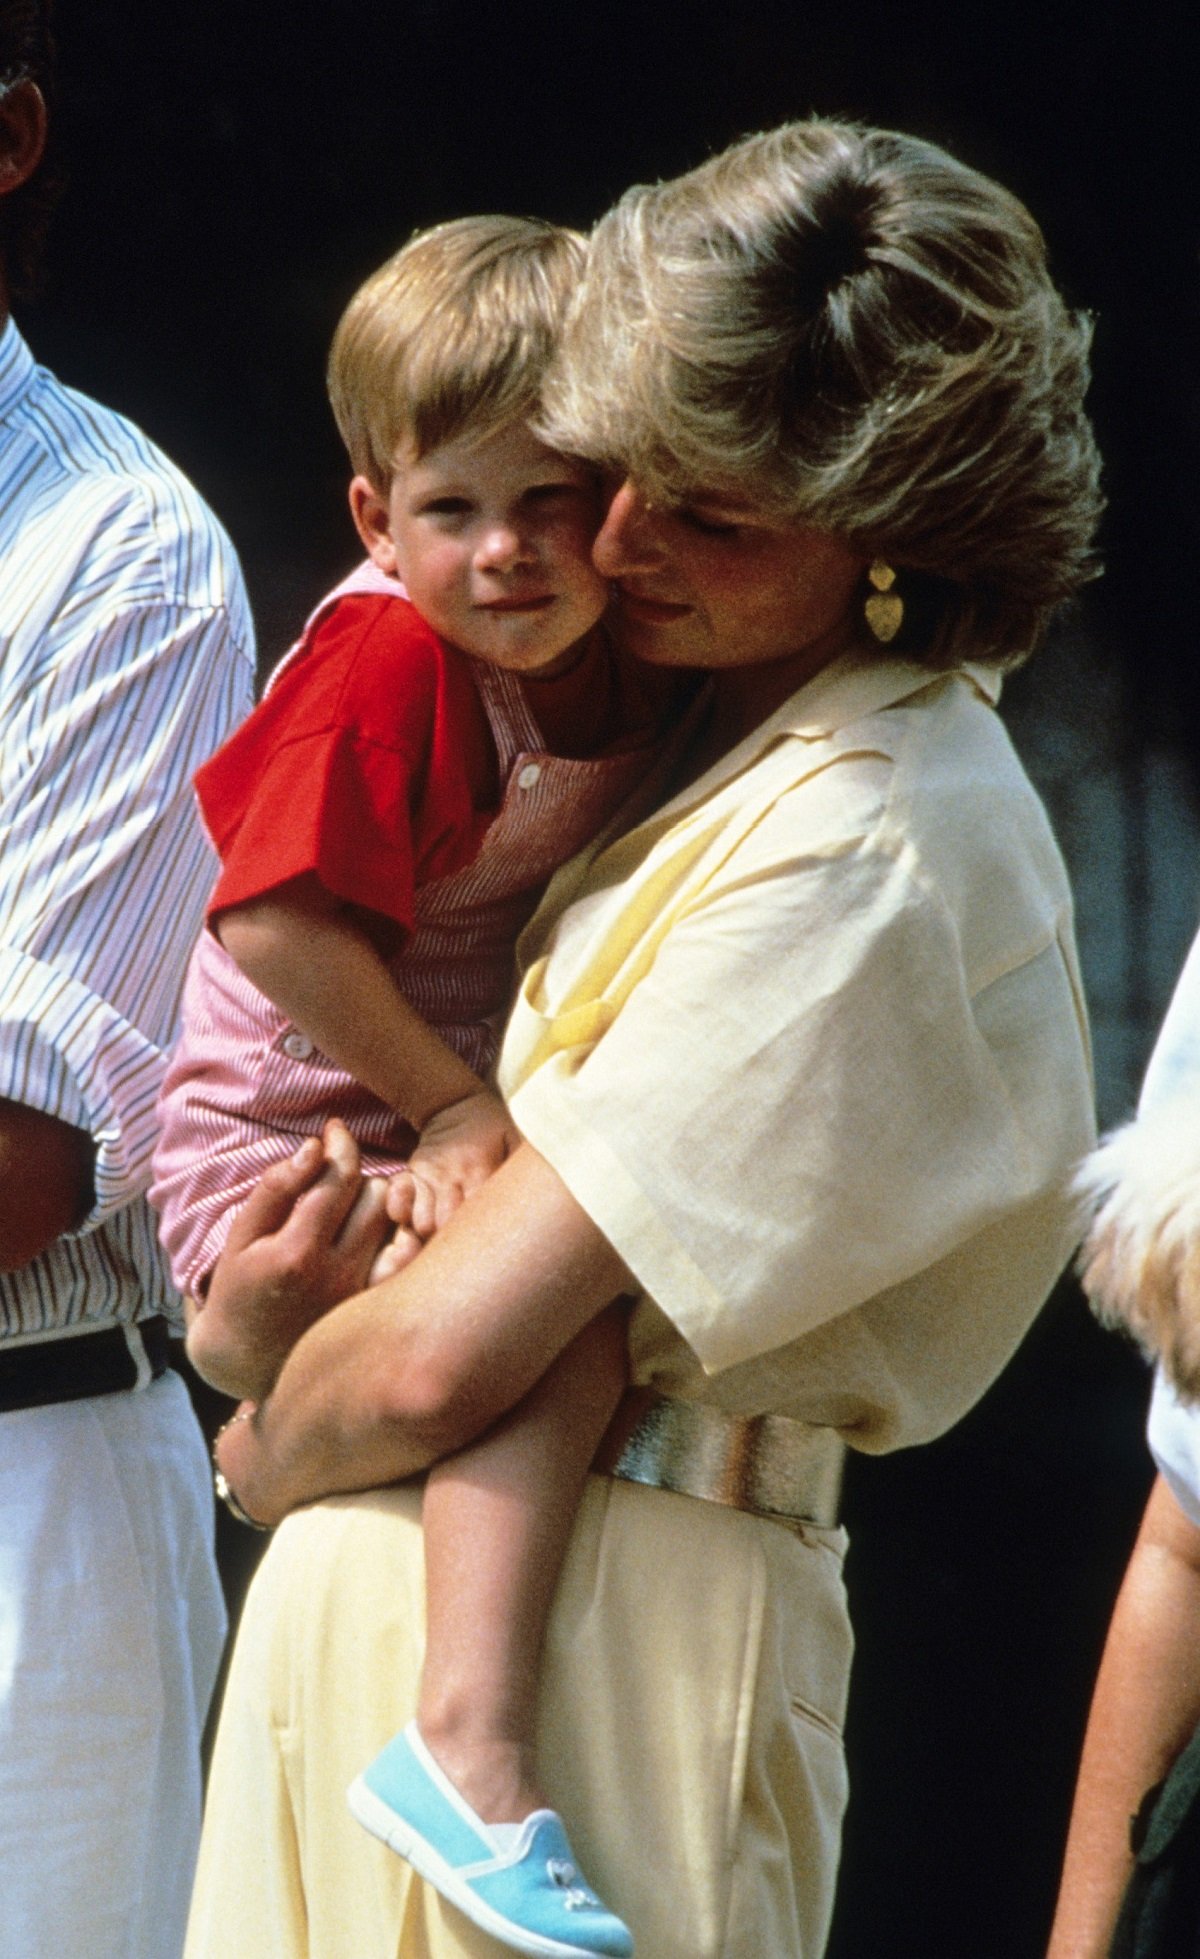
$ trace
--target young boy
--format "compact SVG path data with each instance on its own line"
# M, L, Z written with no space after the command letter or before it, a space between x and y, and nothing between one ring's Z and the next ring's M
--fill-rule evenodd
M519 1140L485 1077L511 989L514 940L551 871L592 836L646 774L657 745L662 699L597 627L607 594L590 561L599 490L586 468L545 448L528 426L585 245L575 234L532 221L475 218L420 234L360 289L339 325L330 359L329 394L355 470L349 503L370 562L322 603L250 720L197 776L198 796L222 866L184 994L184 1034L164 1089L153 1195L178 1283L199 1302L188 1345L198 1369L235 1394L263 1397L300 1326L282 1326L264 1348L255 1329L234 1380L206 1368L203 1292L233 1216L264 1168L339 1114L357 1135L369 1172L411 1174L411 1216L377 1270L402 1265ZM578 1494L624 1381L624 1317L615 1305L565 1355L524 1405L473 1449L433 1470L425 1494L427 1657L416 1721L352 1785L353 1812L486 1930L521 1951L551 1955L629 1954L629 1932L578 1879L560 1820L542 1804L532 1750L539 1650Z

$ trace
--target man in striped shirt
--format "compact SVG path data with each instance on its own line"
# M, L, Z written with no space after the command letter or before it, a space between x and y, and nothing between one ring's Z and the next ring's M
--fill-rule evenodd
M198 1822L200 1730L223 1635L206 1452L179 1377L165 1370L167 1327L178 1315L146 1201L155 1101L213 862L194 815L190 776L250 705L253 631L233 550L193 490L136 429L39 370L8 312L10 294L27 280L45 201L46 104L52 80L46 0L0 0L0 1959L73 1951L98 1959L173 1959L180 1951Z

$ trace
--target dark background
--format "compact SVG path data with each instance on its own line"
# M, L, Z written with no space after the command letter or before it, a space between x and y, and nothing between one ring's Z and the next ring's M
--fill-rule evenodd
M904 127L939 141L1017 190L1044 224L1060 284L1097 317L1094 408L1109 471L1108 576L1075 623L1083 660L1118 703L1113 742L1127 757L1168 746L1196 771L1195 622L1200 593L1194 468L1198 438L1196 77L1184 7L1117 5L808 5L750 0L739 9L607 0L603 7L433 0L309 9L263 0L60 0L63 91L57 126L70 185L53 234L46 292L19 316L38 353L66 379L133 415L191 474L223 517L243 555L266 657L280 653L308 605L353 558L341 454L322 395L324 354L339 311L360 279L417 225L476 209L527 211L586 226L630 181L674 174L745 131L812 110ZM833 1959L1023 1959L1045 1940L1090 1676L1149 1474L1140 1437L1145 1378L1132 1354L1093 1328L1071 1284L1064 1284L1010 1372L966 1424L933 1448L855 1467L847 1497L854 1542L849 1572L860 1643L849 1742L854 1784ZM1037 667L1021 683L1025 715L1037 711Z

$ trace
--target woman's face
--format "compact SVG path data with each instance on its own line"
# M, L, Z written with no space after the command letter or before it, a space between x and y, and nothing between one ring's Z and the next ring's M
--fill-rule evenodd
M741 668L794 660L799 679L817 671L844 650L858 632L864 558L831 533L766 517L747 503L706 496L675 508L652 507L628 480L615 493L592 550L596 568L614 584L615 628L627 650L652 664L710 669Z

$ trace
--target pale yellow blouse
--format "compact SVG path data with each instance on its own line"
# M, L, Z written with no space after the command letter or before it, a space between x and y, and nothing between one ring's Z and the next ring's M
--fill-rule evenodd
M941 676L897 660L851 656L827 668L713 770L615 843L600 843L559 873L521 944L524 976L498 1067L521 1132L548 1158L645 1288L630 1327L635 1380L746 1411L767 1409L839 1428L850 1444L873 1452L929 1438L963 1414L1007 1360L1069 1255L1074 1232L1064 1176L1093 1138L1089 1044L1064 869L1042 808L995 713L996 676L975 666Z

